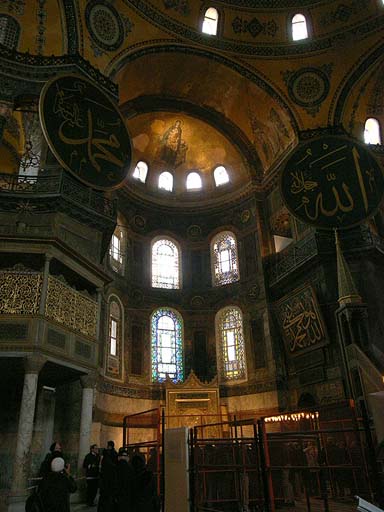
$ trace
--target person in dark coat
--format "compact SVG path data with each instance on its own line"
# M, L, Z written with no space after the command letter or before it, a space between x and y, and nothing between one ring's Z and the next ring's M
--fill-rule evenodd
M51 472L51 463L54 458L63 458L62 447L60 443L56 441L50 446L50 450L46 456L41 464L39 471L39 475L40 477L44 477L45 476Z
M99 484L99 473L100 457L98 452L98 448L96 444L90 446L90 452L84 457L83 467L85 470L86 475L87 489L86 502L88 506L93 506L94 502L97 492Z
M134 471L134 491L133 512L159 512L160 508L160 503L157 492L155 479L152 472L147 469L144 459L138 455L134 455L132 459L132 464Z
M55 457L51 463L51 471L45 475L39 485L39 494L45 511L50 512L70 512L70 494L75 492L77 488L75 481L70 475L70 466L65 464L64 459L60 457Z
M117 485L117 467L113 453L108 449L104 449L103 456L101 462L100 481L99 485L100 491L100 495L98 503L98 512L115 512L116 505Z
M117 469L117 512L126 512L131 510L133 503L134 477L134 473L133 468L129 460L128 450L124 447L119 449Z
M114 447L114 441L110 440L112 441L108 441L107 445L107 449L111 458L116 465L118 461L118 455Z

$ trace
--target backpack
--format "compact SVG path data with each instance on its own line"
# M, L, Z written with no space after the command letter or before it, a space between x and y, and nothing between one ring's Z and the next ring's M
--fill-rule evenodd
M31 495L27 498L25 506L25 512L44 512L45 510L39 493L35 488Z

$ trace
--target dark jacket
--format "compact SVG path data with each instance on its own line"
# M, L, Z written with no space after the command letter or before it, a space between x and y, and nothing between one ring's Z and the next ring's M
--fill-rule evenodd
M70 493L74 493L77 488L76 484L73 478L69 476L63 471L59 473L51 472L46 475L40 483L39 488L39 492L44 508L44 512L70 512L70 504L69 499Z
M86 477L97 477L99 476L99 472L100 456L91 452L85 456L83 464L83 467L86 471Z
M159 503L156 486L156 481L153 475L153 473L145 468L141 468L135 472L134 489L134 512L158 512L160 508Z
M119 460L117 466L117 512L126 512L132 508L133 501L134 479L135 477L133 469L131 465L128 461L124 460Z

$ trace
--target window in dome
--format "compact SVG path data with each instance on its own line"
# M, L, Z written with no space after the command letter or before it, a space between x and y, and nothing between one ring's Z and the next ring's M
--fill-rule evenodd
M180 289L180 253L178 248L174 242L168 239L161 239L156 241L152 245L152 287L158 288L175 289Z
M172 191L173 189L173 178L172 174L166 171L162 173L161 173L159 177L159 180L158 185L160 189L163 189L168 191Z
M301 14L296 14L292 19L292 39L295 41L304 39L308 38L308 35L307 24L305 16Z
M195 189L201 189L202 187L202 181L200 175L196 172L192 172L188 174L186 182L186 187L188 190Z
M223 309L218 312L216 319L218 358L221 376L225 379L232 380L246 379L246 369L242 314L240 309L234 306L230 306Z
M215 236L211 243L211 256L213 264L213 285L218 286L225 285L239 280L240 276L239 277L238 259L236 238L232 232L222 232Z
M217 166L214 171L214 175L215 185L218 186L222 185L229 182L229 177L226 168L223 166Z
M211 7L206 10L204 17L202 28L202 32L206 34L213 35L217 35L218 19L219 17L217 9Z
M148 165L143 161L139 161L137 164L133 173L133 177L137 179L143 183L145 183L147 175L148 169Z
M0 43L9 49L16 49L18 44L20 32L20 28L19 24L13 17L6 15L0 15Z
M365 123L364 136L364 140L366 144L381 144L380 127L379 121L377 119L373 118L368 118Z
M173 310L165 308L160 308L153 313L151 319L151 343L152 349L151 353L152 365L152 382L161 382L165 380L167 376L174 382L183 381L183 329L182 318L180 314Z

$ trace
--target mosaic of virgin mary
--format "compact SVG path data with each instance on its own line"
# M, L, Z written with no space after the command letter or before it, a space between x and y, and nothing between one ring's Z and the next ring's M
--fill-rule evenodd
M160 143L159 158L174 168L185 162L186 154L188 147L186 143L182 138L182 120L176 120L164 133L161 138Z

